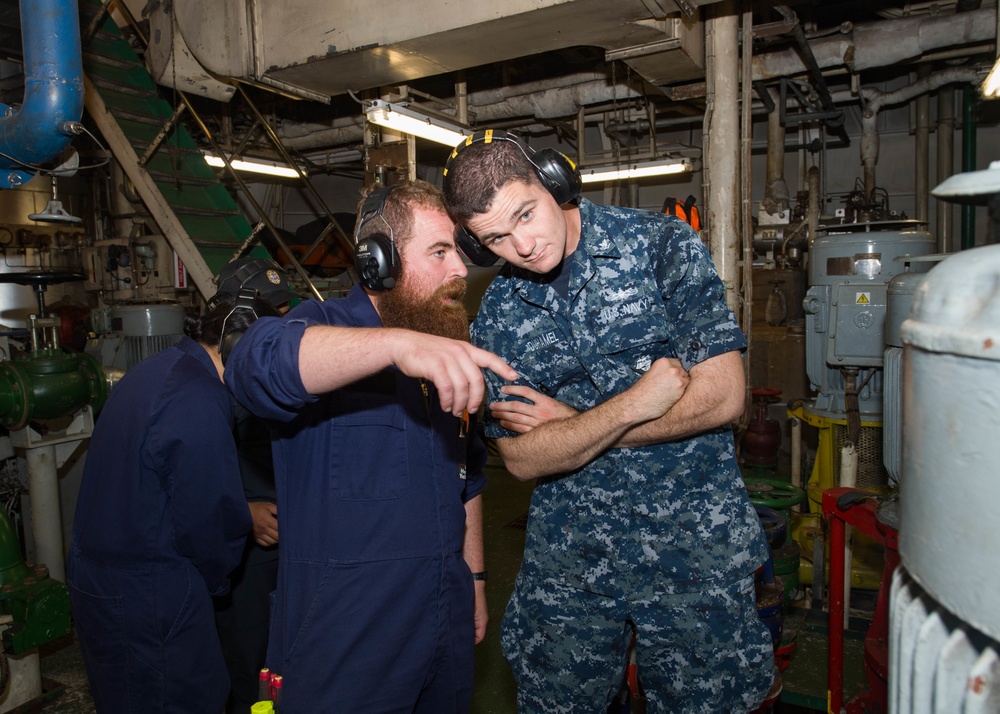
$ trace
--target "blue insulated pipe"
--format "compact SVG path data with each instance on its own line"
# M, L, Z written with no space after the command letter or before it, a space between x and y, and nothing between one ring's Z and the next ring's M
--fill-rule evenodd
M11 188L19 186L31 178L36 171L30 167L44 163L58 156L82 128L79 124L84 104L82 57L77 0L19 0L24 63L25 91L23 102L19 108L0 104L0 188Z

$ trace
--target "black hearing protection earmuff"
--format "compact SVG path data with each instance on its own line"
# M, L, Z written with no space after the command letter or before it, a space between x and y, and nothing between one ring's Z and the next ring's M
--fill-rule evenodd
M489 267L495 264L499 260L499 256L481 244L479 240L461 224L456 224L454 238L456 244L459 248L472 263L480 267Z
M383 216L386 200L396 186L385 186L372 191L364 201L355 232L355 241L354 260L356 272L364 287L377 292L393 288L400 273L401 261L395 246L392 227ZM359 240L359 236L363 227L371 220L380 218L388 229L388 234L381 232L375 232Z
M258 294L256 289L241 287L236 302L224 320L220 336L219 350L223 366L225 366L231 353L244 333L248 324L256 320L258 316L254 304ZM237 327L232 319L237 312L243 310L249 311L252 318L247 320Z
M580 174L574 162L561 152L548 148L533 152L514 134L501 130L486 130L472 134L456 146L447 160L444 172L446 182L451 163L466 147L476 143L490 143L494 141L507 141L513 143L521 152L533 168L536 176L558 205L563 205L576 199L582 191L582 182ZM477 266L488 267L496 263L499 257L483 246L475 236L460 224L456 230L456 242L465 255Z

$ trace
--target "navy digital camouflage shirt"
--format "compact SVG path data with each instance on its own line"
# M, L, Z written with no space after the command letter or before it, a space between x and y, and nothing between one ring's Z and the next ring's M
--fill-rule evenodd
M676 357L687 369L709 358L746 347L746 340L725 301L724 287L702 242L689 226L675 217L644 211L597 205L581 198L582 236L570 260L569 290L565 299L550 283L552 279L506 265L487 290L472 329L473 343L506 359L528 386L581 410L586 410L629 388L656 358ZM533 492L522 573L603 594L639 598L698 589L708 582L731 582L750 574L767 558L767 543L738 471L731 429L725 427L682 440L639 448L611 449L575 473L539 479ZM498 391L506 383L487 370L491 402L512 398ZM491 439L518 436L489 419L485 431Z

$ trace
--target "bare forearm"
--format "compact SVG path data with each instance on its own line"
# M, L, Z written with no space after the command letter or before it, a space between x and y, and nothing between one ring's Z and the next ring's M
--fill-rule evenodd
M629 389L586 411L543 423L513 438L498 440L498 447L509 471L521 480L574 471L588 463L617 442L630 430L642 424L660 418L680 399L689 382L689 376L676 359L661 358L652 363L648 371Z
M668 413L656 420L640 425L628 431L613 445L620 448L639 447L679 440L728 424L737 419L742 412L742 406L737 411L722 403L713 404L698 400L698 395L692 393L693 386L685 395Z
M713 358L691 369L691 381L683 396L661 417L630 429L613 446L621 448L638 447L678 440L729 424L740 417L743 412L745 396L745 382L742 359L739 352L730 352Z
M482 511L481 496L478 495L465 503L466 515L465 536L463 546L463 556L468 566L473 573L477 573L486 571L482 529ZM486 583L484 579L477 579L472 582L475 595L474 612L475 644L479 643L484 639L489 618L486 594Z
M629 415L623 394L605 403L573 417L549 422L516 437L498 440L498 447L509 472L520 480L528 480L554 474L571 472L587 464L613 445L640 422Z
M463 548L463 557L472 572L479 572L485 570L485 561L483 537L482 501L481 495L477 495L465 503L466 518Z

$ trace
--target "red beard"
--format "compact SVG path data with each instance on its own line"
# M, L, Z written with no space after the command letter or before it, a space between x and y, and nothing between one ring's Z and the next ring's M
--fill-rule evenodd
M395 287L378 295L378 310L384 326L407 329L458 340L469 341L469 319L462 300L466 291L466 284L464 280L456 280L441 286L429 297L421 298L413 295L404 270ZM453 302L445 302L445 298L452 298Z

